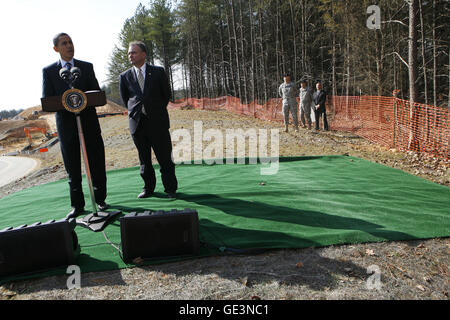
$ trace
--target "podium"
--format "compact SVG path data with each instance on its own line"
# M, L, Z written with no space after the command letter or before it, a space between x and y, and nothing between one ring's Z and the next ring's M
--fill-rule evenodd
M41 98L42 111L49 112L55 112L66 109L64 108L62 100L62 96L50 96L52 97ZM103 106L107 103L106 99L106 95L104 91L86 91L85 94L87 98L87 103L86 107L94 107Z
M87 108L102 106L106 104L106 95L104 91L93 91L83 92L72 87L71 82L70 85L71 89L67 90L62 96L54 96L41 98L41 102L42 110L48 112L55 112L63 110L66 110L75 114L76 116L80 145L82 151L89 188L91 201L92 202L93 212L81 219L76 219L76 224L96 232L102 231L115 216L121 213L121 211L107 212L98 212L94 194L85 141L80 118L80 112Z

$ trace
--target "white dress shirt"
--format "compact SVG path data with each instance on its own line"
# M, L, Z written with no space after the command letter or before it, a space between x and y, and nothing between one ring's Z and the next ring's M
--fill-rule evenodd
M139 68L138 68L135 66L133 66L134 69L136 73L136 76L138 76L138 73L141 72L143 76L145 82L146 75L145 70L146 72L146 63L145 63Z
M74 67L74 59L73 59L70 61L66 61L60 58L60 62L62 67L66 67L66 64L69 63L71 64L71 67Z

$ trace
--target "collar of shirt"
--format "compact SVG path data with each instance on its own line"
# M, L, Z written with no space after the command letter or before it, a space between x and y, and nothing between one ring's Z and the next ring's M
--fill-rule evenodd
M146 63L145 63L139 68L138 68L135 66L133 66L134 69L136 73L136 76L140 70L141 71L144 77L144 81L145 79L146 72L145 74L146 68Z
M66 61L60 58L60 62L62 67L65 67L67 63L70 63L73 68L74 65L74 59L73 59L70 61Z

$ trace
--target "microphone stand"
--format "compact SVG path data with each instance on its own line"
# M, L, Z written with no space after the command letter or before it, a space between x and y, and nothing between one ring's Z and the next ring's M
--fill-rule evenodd
M93 213L90 214L81 219L76 219L76 224L83 227L90 229L91 231L98 232L103 230L111 221L115 216L121 213L121 211L108 212L98 211L97 208L93 186L85 141L82 127L81 120L80 112L74 112L76 117L78 132L82 154L83 156L88 183L91 201L93 209ZM72 76L66 77L60 76L68 82L70 89L74 89L73 82L78 79L81 75L81 74L78 68L77 72L70 71Z

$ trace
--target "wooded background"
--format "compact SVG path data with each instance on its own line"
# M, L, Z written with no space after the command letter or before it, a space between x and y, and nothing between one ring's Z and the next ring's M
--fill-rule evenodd
M380 96L392 96L393 90L400 89L399 98L447 108L449 104L449 43L450 2L446 0L315 0L154 0L137 7L134 15L125 21L116 46L111 54L109 65L109 84L104 88L111 100L122 104L118 90L118 75L130 67L127 57L128 43L134 40L144 41L149 49L148 59L149 63L163 66L168 74L176 99L187 97L215 97L227 95L239 97L243 103L255 101L261 104L278 96L277 90L283 79L282 75L288 71L297 83L302 79L307 79L310 86L314 88L314 81L321 80L329 94L345 96L369 95ZM381 29L369 29L366 24L371 15L366 10L371 5L378 5L381 10Z

